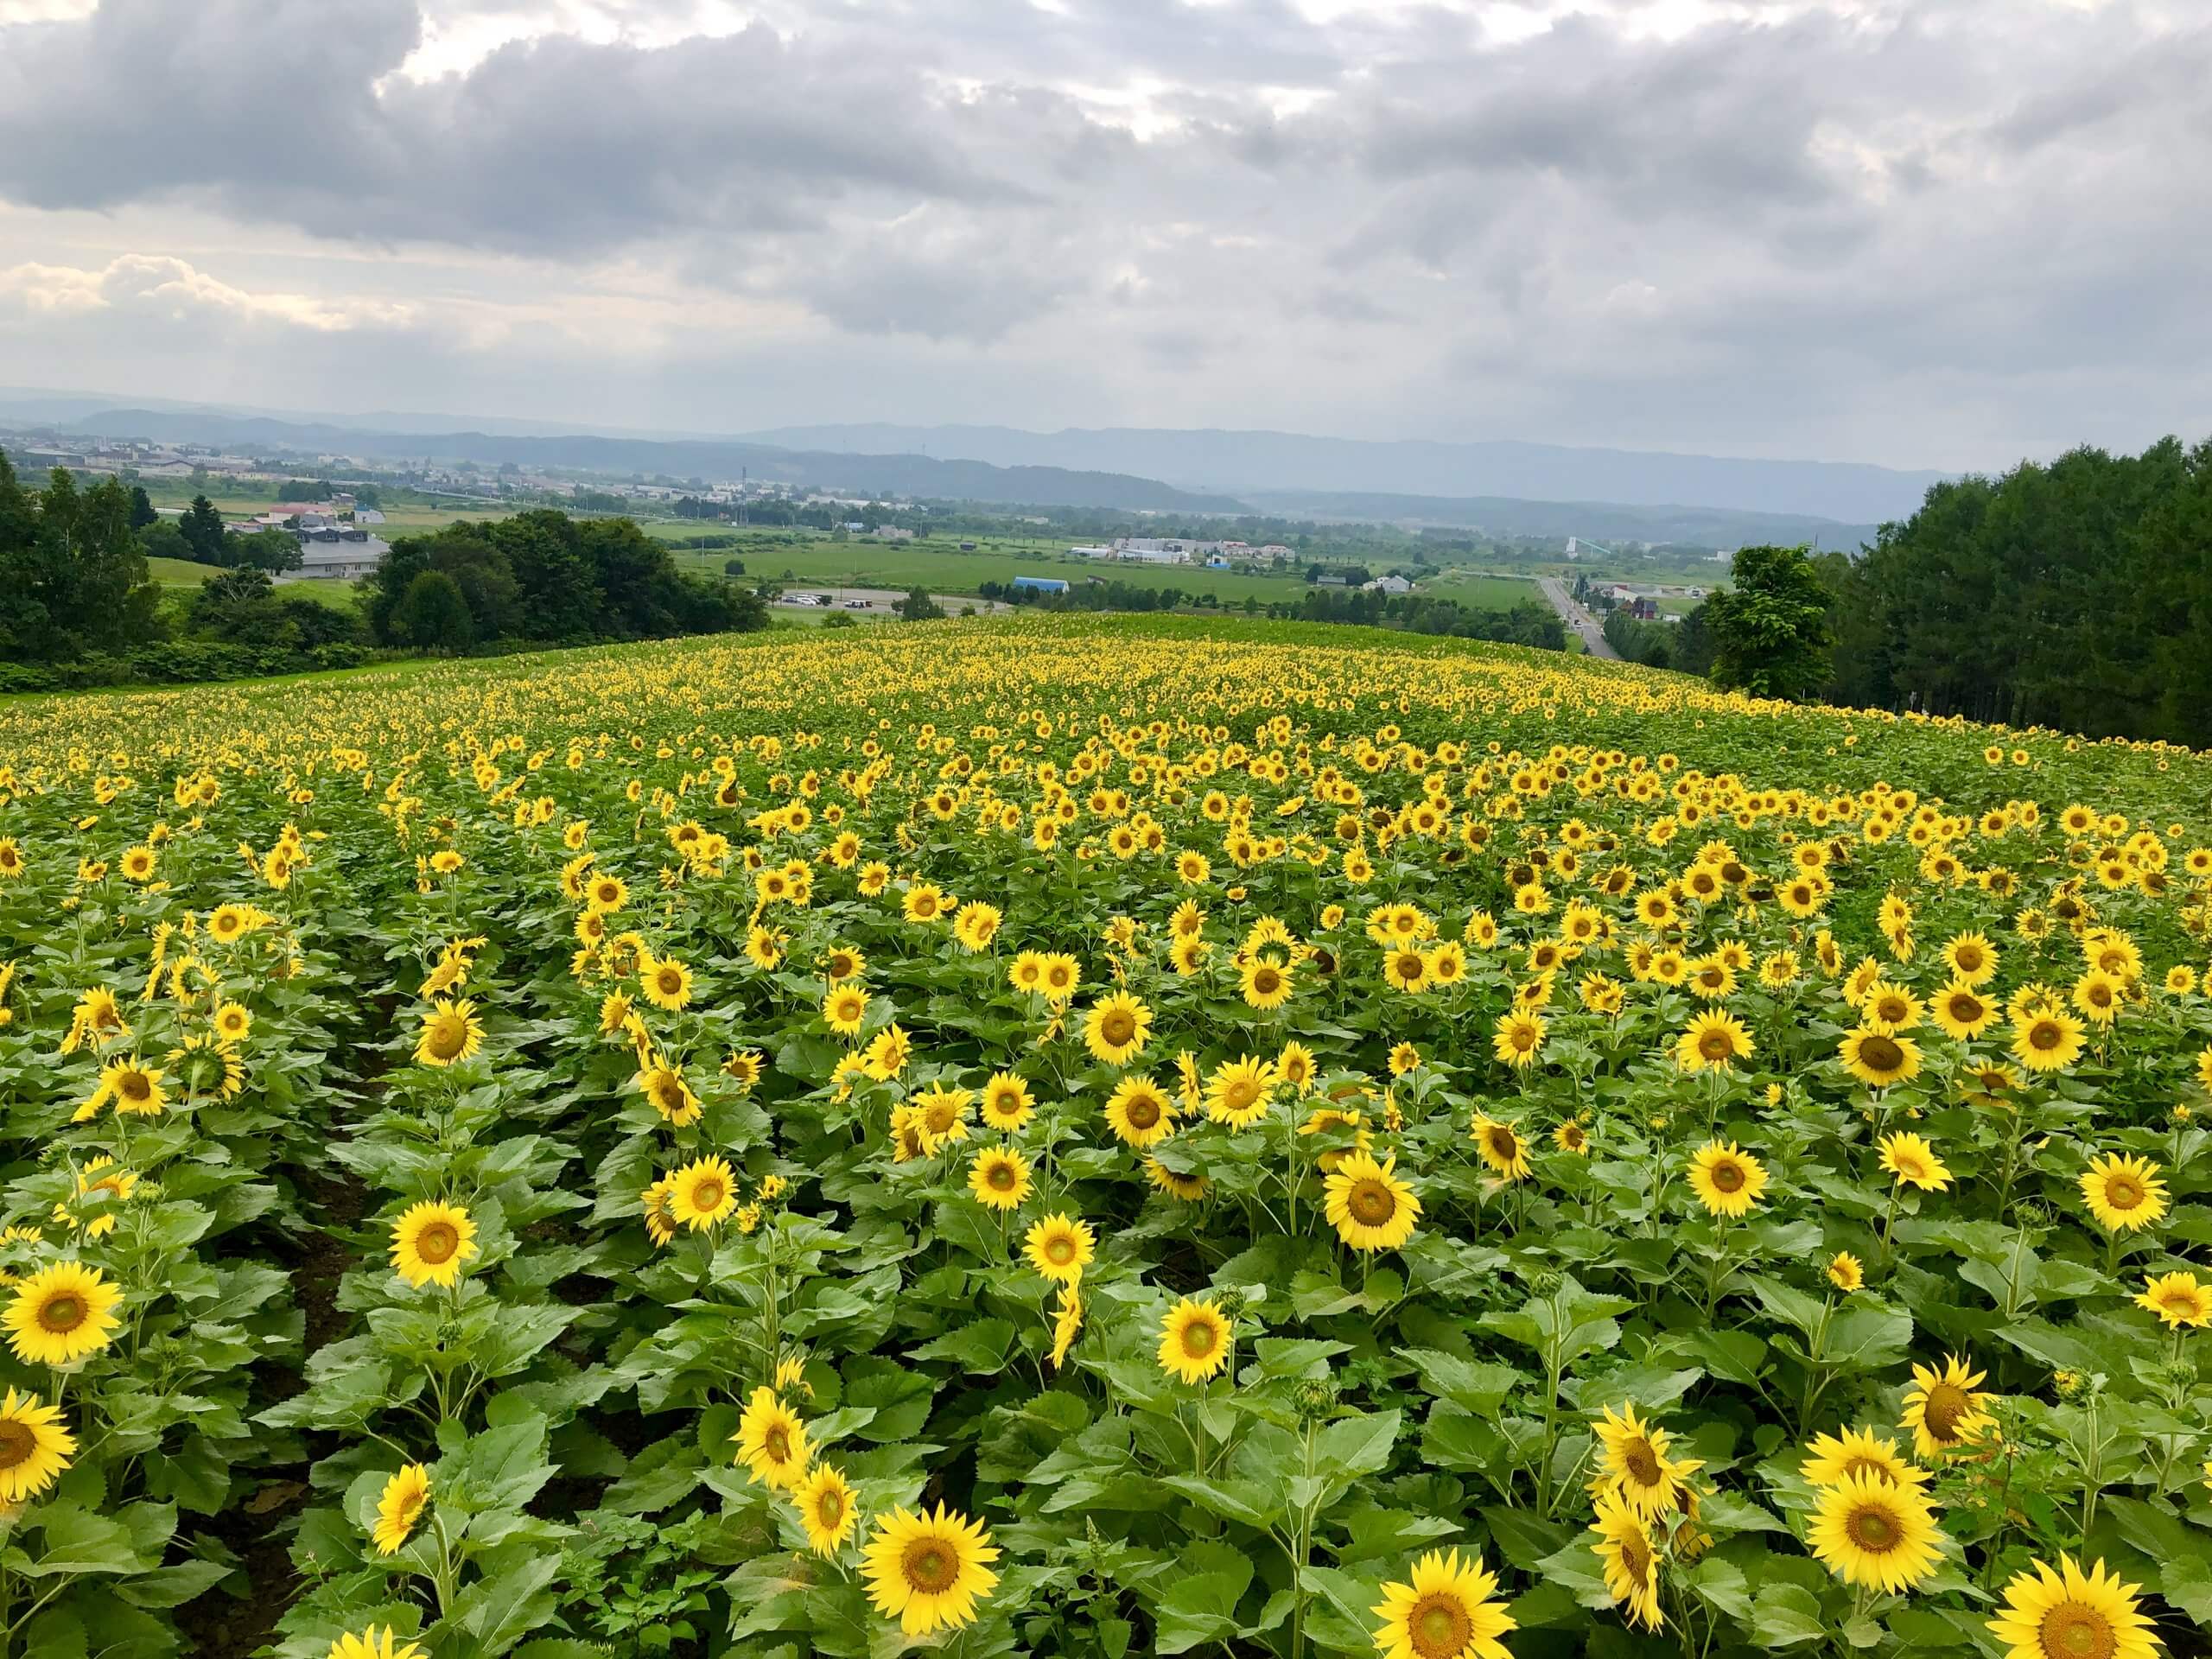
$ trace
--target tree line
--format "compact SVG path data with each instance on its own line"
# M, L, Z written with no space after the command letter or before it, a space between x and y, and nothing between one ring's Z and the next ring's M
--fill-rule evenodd
M156 513L143 490L113 476L84 484L66 468L54 468L43 488L27 487L0 449L0 690L38 690L107 684L188 683L353 665L384 654L495 650L518 645L577 644L766 627L764 601L734 583L679 572L669 550L626 520L577 522L550 510L493 524L465 524L395 543L356 606L332 584L276 584L273 574L299 563L298 541L282 530L238 535L201 496L176 520ZM164 556L221 566L221 573L191 590L164 590L148 562Z
M2048 464L2025 463L1996 478L1973 476L1934 486L1911 519L1885 526L1859 557L1827 556L1817 561L1830 601L1826 620L1833 658L1824 692L1836 702L2130 738L2158 737L2212 747L2212 440L2190 448L2170 436L2135 457L2080 448Z
M366 585L363 609L369 627L378 644L448 653L510 640L550 645L749 630L767 626L766 607L759 595L724 579L689 575L676 568L671 550L627 518L577 520L555 509L535 509L498 521L461 521L433 533L396 540Z
M1764 696L2065 730L2100 738L2161 739L2212 748L2212 440L2190 448L2171 437L2132 457L2082 447L2050 463L2026 462L1997 477L1971 475L1933 486L1911 518L1887 524L1855 555L1772 546L1736 552L1730 585L1677 625L1640 624L1617 612L1605 624L1606 637L1630 661L1707 673L1716 684Z

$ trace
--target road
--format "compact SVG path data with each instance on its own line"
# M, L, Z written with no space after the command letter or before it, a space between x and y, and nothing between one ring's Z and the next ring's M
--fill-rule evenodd
M1619 654L1605 639L1600 626L1588 611L1574 601L1560 578L1547 576L1539 578L1540 586L1549 603L1569 629L1580 636L1589 654L1600 659L1619 661Z

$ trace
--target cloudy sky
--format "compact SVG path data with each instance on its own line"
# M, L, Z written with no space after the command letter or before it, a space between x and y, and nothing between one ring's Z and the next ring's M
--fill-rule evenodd
M2212 427L2212 3L2198 0L0 0L0 383L320 411L425 410L715 433L829 420L1263 427L1356 436L1496 437L1957 467Z

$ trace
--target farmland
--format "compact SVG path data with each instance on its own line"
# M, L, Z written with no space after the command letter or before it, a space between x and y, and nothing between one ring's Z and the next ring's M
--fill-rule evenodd
M1065 544L982 539L975 552L961 552L956 545L796 539L787 531L721 549L678 553L687 568L720 572L732 556L743 559L748 579L766 578L802 585L924 588L951 594L974 594L985 581L1009 584L1018 576L1058 579L1077 584L1094 578L1158 588L1175 587L1188 595L1211 594L1227 603L1294 601L1305 591L1304 569L1265 575L1248 575L1193 565L1157 565L1066 556ZM645 525L648 534L679 543L701 533L695 524L656 521Z
M2205 1113L2212 1105L2212 759L2168 747L1762 702L1622 664L1343 627L1169 619L1023 619L698 639L0 706L0 1056L8 1163L0 1254L0 1654L424 1656L1386 1655L2098 1654L2203 1651L2212 1585Z

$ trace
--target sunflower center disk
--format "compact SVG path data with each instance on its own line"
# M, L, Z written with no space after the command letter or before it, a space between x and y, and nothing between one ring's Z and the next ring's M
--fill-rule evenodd
M432 1224L423 1230L416 1245L416 1252L424 1260L435 1265L443 1263L453 1256L458 1246L458 1234L450 1224L441 1222Z
M1395 1210L1395 1200L1387 1190L1375 1183L1363 1183L1352 1190L1348 1206L1355 1217L1367 1225L1378 1225L1389 1220Z
M10 1420L0 1420L0 1470L11 1469L28 1460L36 1450L37 1440L34 1431L23 1423Z
M1465 1650L1472 1637L1472 1624L1466 1611L1455 1598L1436 1594L1416 1605L1407 1624L1414 1651L1422 1659L1453 1659Z
M2068 1601L2049 1611L2037 1629L2042 1649L2054 1659L2111 1659L2117 1648L2117 1638L2110 1623L2096 1610Z
M949 1587L956 1577L956 1564L945 1546L938 1540L924 1539L911 1544L901 1557L901 1567L907 1581L915 1590L926 1593L938 1593Z

